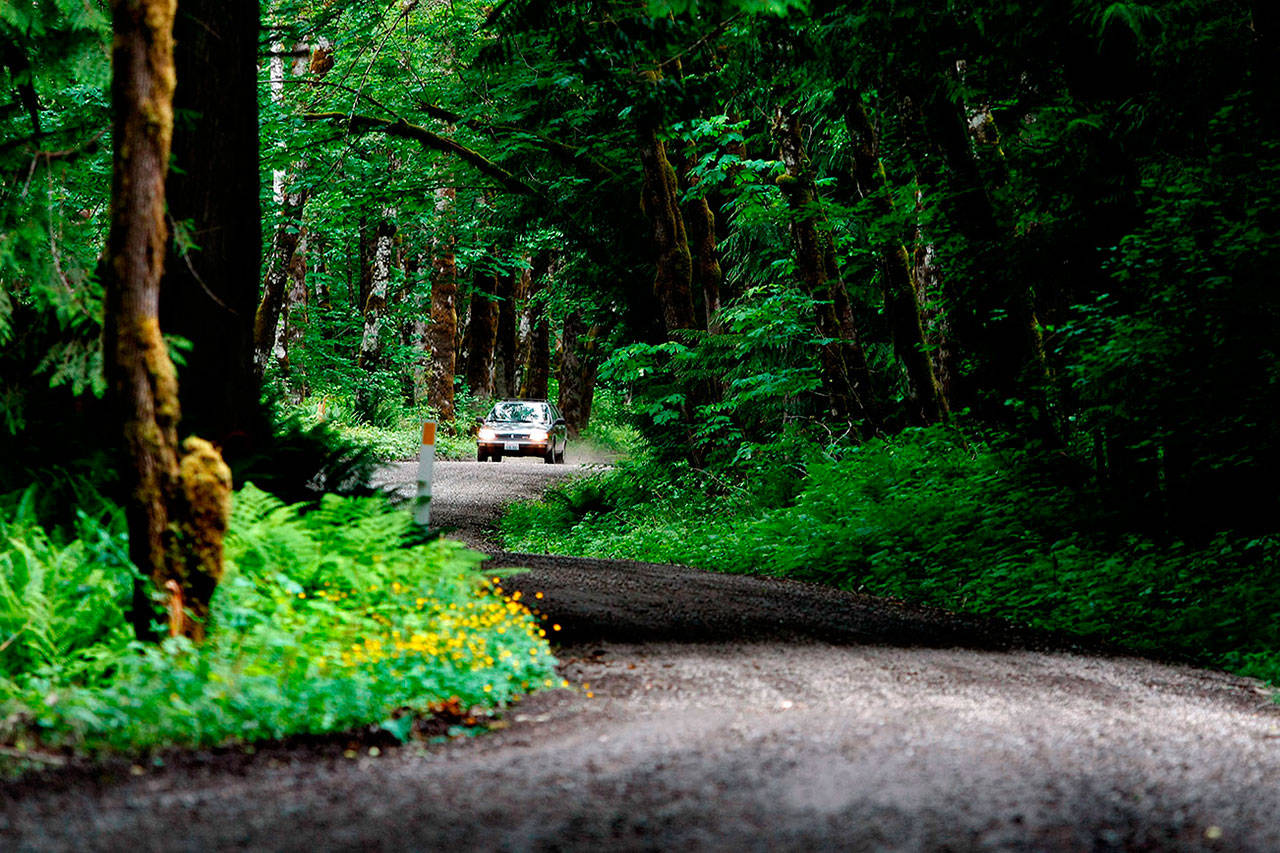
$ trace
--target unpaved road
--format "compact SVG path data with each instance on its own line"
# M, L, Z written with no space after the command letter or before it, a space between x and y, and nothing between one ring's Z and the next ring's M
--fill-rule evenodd
M1194 669L1081 651L1064 642L1001 625L797 584L712 575L669 566L499 554L492 565L531 565L513 584L526 591L544 591L546 608L563 627L562 668L576 688L536 694L508 714L509 728L472 740L343 759L340 753L269 751L235 762L211 760L141 775L57 783L6 802L0 810L0 849L553 850L1280 850L1280 712L1255 682ZM438 467L436 513L470 541L486 545L497 501L535 491L573 468L512 460L499 464L447 463ZM408 467L388 478L411 481ZM484 511L458 516L464 504Z

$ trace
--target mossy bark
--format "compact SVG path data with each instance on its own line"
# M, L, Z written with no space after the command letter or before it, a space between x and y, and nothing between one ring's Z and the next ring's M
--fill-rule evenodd
M549 256L543 255L535 261L525 308L525 321L529 330L529 345L521 383L520 396L531 399L545 399L548 395L551 359L550 328L544 303L537 295L554 269L554 263Z
M398 227L388 215L380 220L375 230L369 277L370 284L366 300L362 306L363 328L358 358L358 366L365 370L374 370L381 364L383 351L382 326L387 306L389 288L394 258L394 243Z
M686 201L682 206L693 262L693 279L695 288L701 291L702 299L699 326L710 331L716 326L721 303L721 291L724 278L721 266L717 232L717 220L707 195L701 193ZM686 184L691 190L697 186L698 180L692 173L692 167L697 161L696 151L689 150L682 170Z
M955 342L961 356L972 360L973 368L954 379L955 406L968 406L992 419L1007 419L1011 412L1022 411L1039 426L1047 438L1052 431L1046 412L1047 369L1041 334L1030 286L1008 258L1009 234L1001 226L974 154L962 107L954 100L953 69L941 69L926 77L909 81L910 96L919 106L920 120L932 149L921 161L938 163L927 176L955 232L965 238L965 256L947 259L964 274L947 276L949 312ZM1026 400L1031 406L1013 410L1005 404L1008 399Z
M679 204L679 190L676 173L668 157L665 142L660 139L655 128L643 128L640 133L640 156L643 172L642 205L652 224L654 252L656 265L653 292L660 308L665 330L668 335L677 330L697 328L697 321L692 296L692 258L683 216Z
M113 136L116 141L113 169L111 221L102 273L105 294L104 361L112 405L121 421L130 494L126 507L132 561L169 600L169 633L202 640L210 599L222 573L222 543L229 512L231 477L215 447L195 437L178 447L179 388L159 322L159 295L168 235L165 219L165 184L172 130L174 81L173 46L174 0L139 0L113 3ZM151 592L138 588L132 620L139 637L153 637Z
M450 187L436 190L436 208L440 221L433 247L431 282L431 322L427 334L431 365L428 381L428 402L442 421L453 422L456 413L454 387L457 341L457 267L455 254L456 240L454 229L456 191Z
M825 340L819 351L823 382L831 413L837 417L860 421L865 431L872 432L879 427L878 405L873 393L870 373L846 288L840 276L834 242L802 139L799 119L792 112L779 108L775 113L772 130L785 170L778 183L788 204L799 279L807 293L814 299L817 331Z
M279 328L288 292L294 290L301 279L305 286L306 264L305 242L302 217L306 199L306 191L284 193L280 222L274 235L272 251L261 299L255 314L254 327L254 361L259 381L277 344ZM275 353L282 366L287 369L287 350Z
M923 424L935 422L945 415L948 406L934 371L925 337L916 283L910 255L900 239L884 238L879 245L882 289L886 314L892 330L895 352L903 365L914 407L914 420ZM846 124L853 142L852 151L853 173L859 193L870 206L872 214L884 221L893 215L893 206L882 164L878 155L878 136L862 102L860 92L844 91Z
M521 397L533 399L545 399L549 392L550 364L551 359L549 322L544 313L539 313L532 322L529 357L521 390Z
M497 277L498 314L494 353L494 395L499 398L515 397L519 388L519 365L517 361L518 307L523 300L528 280L518 272L506 272Z
M494 350L497 334L498 306L496 300L497 276L487 271L475 273L464 343L466 358L465 378L471 393L478 399L488 399L493 396Z
M559 406L565 418L570 437L576 438L589 422L598 365L597 346L600 330L598 325L588 326L579 313L573 312L566 317L563 328L561 345L562 355L559 379Z

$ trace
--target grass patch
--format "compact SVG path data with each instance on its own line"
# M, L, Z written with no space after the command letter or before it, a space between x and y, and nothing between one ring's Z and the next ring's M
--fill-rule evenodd
M408 514L391 509L382 498L328 498L306 513L248 485L237 493L226 549L227 573L215 596L209 639L198 649L179 639L156 646L135 643L124 619L133 580L119 512L81 518L77 529L63 536L45 531L31 519L29 494L0 513L0 741L10 753L53 748L87 752L144 750L165 746L202 746L332 732L381 723L396 736L406 736L415 715L444 704L495 707L537 687L559 683L538 616L477 572L483 556L447 540L424 541Z
M504 547L513 550L674 562L721 571L757 573L815 581L857 591L903 598L1106 640L1141 651L1168 653L1276 682L1280 681L1280 584L1276 584L1280 536L1246 537L1227 532L1203 543L1161 542L1108 527L1111 521L1086 495L1066 487L1055 464L940 426L845 448L764 447L739 455L745 462L732 478L640 461L556 488L545 500L514 506L503 523Z

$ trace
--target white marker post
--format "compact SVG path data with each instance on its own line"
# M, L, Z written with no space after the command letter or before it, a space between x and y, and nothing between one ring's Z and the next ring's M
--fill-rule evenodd
M422 443L419 459L419 466L414 513L414 521L425 528L429 527L430 505L432 494L432 477L435 453L436 422L423 422Z

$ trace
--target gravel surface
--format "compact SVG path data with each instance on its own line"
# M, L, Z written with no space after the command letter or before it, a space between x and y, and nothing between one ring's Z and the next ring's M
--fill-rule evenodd
M496 527L505 505L513 501L538 497L551 485L565 478L605 468L602 462L578 460L575 455L579 448L570 446L566 465L548 464L540 459L513 457L499 463L455 462L441 461L434 464L430 526L446 530L448 535L486 552L496 549ZM416 495L418 463L414 461L391 464L382 469L378 478L378 484L398 499L411 499Z
M573 687L536 694L507 713L504 729L479 738L343 758L340 745L328 750L266 750L251 758L200 757L136 775L123 770L8 789L0 813L0 849L87 849L848 850L1280 850L1280 712L1257 682L1212 672L1077 649L1068 642L1001 624L793 583L717 575L653 564L496 554L491 566L528 566L509 583L529 593L544 592L543 607L560 630L562 671ZM546 477L573 474L572 466L442 464L436 490L440 520L476 499L484 511L457 521L460 534L484 546L500 501L545 487Z

